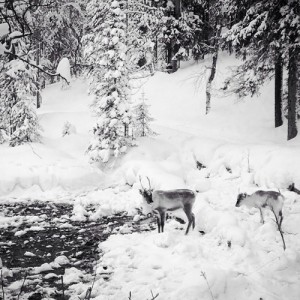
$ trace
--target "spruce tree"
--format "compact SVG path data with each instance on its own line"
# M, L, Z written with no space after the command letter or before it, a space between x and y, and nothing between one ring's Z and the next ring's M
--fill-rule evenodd
M13 60L5 64L5 71L0 74L0 96L1 118L0 120L1 126L5 131L8 137L10 146L15 146L30 142L40 141L40 128L36 112L35 97L37 90L35 79L35 71L27 64L19 60Z
M156 133L151 129L150 124L150 123L155 120L151 117L149 110L150 105L146 104L145 94L143 93L139 103L134 107L134 120L133 133L134 137L143 137L156 135Z
M103 1L91 0L88 4L87 9L89 20L88 32L84 39L86 60L93 67L89 75L91 79L90 90L94 95L93 109L97 118L96 124L93 130L93 138L89 147L88 152L92 161L98 161L107 162L112 155L117 156L121 153L125 152L127 148L131 144L131 140L128 135L128 128L131 118L129 107L129 93L127 61L126 26L125 1L119 0L107 0Z

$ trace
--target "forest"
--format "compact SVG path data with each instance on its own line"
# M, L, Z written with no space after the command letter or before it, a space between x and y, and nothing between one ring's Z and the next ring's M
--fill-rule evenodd
M288 122L287 140L293 139L297 134L297 122L299 115L299 1L207 1L203 0L191 1L62 1L21 1L6 0L1 2L1 87L1 132L0 139L2 143L6 141L12 146L39 140L39 123L35 112L41 105L41 90L48 84L61 80L68 84L70 79L57 72L58 63L67 57L73 76L85 76L90 78L90 92L96 95L93 108L99 119L94 127L94 137L89 146L91 160L107 161L112 152L116 155L131 144L129 136L134 123L134 109L130 103L130 85L138 76L149 76L157 70L176 73L181 61L192 59L199 62L208 56L212 57L209 77L206 83L206 115L211 111L211 87L218 64L218 55L220 51L227 51L231 54L241 58L242 62L224 82L223 90L236 93L240 97L257 94L265 81L275 78L274 108L275 106L274 127L280 127L284 121Z

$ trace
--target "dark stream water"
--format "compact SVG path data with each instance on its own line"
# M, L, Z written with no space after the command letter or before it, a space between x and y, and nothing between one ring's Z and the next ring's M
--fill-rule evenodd
M68 285L62 282L66 268L75 267L88 275L86 280L91 280L96 262L100 258L99 243L106 240L112 233L118 233L118 228L127 223L132 232L141 231L138 223L132 223L132 218L125 213L102 218L96 222L91 221L81 222L71 220L73 205L69 204L57 204L49 202L33 202L27 203L0 204L0 212L6 217L14 217L19 216L21 219L11 226L0 228L0 257L4 266L10 270L10 274L4 274L0 283L0 299L3 298L3 289L5 299L22 299L37 300L45 298L61 299L68 300ZM66 263L51 270L45 270L35 274L33 268L52 262L59 256L67 257ZM19 282L18 286L14 289L9 288L12 284ZM19 285L24 281L23 287ZM144 230L150 230L151 226ZM50 272L52 276L47 276Z

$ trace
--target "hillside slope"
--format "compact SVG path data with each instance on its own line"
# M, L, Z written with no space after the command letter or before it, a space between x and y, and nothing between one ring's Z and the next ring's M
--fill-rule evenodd
M288 142L286 140L286 124L278 129L273 129L273 84L269 83L263 87L259 96L251 99L238 100L234 95L225 96L217 90L230 71L229 66L236 64L235 59L226 55L221 55L215 82L212 100L212 112L205 116L205 75L203 71L210 60L197 64L184 63L179 71L173 74L159 72L140 84L140 88L132 97L137 102L143 91L151 107L151 114L155 118L154 129L160 134L153 139L140 140L140 147L131 149L125 157L106 168L121 166L120 173L124 166L138 157L142 160L145 150L149 155L143 165L155 167L151 160L160 160L166 165L166 156L170 164L188 165L195 158L205 165L211 167L213 173L223 172L224 167L231 169L237 175L241 175L241 165L248 161L247 169L252 169L256 184L264 186L285 188L291 181L300 186L300 158L298 154L300 149L300 137ZM38 112L43 131L43 140L41 144L37 143L13 148L4 145L0 145L0 163L3 170L0 177L0 195L29 188L35 191L47 191L55 189L80 189L90 187L102 187L112 181L116 183L121 179L117 176L110 179L97 168L89 164L85 153L90 139L93 120L90 110L91 97L87 96L87 82L77 79L64 91L59 84L48 86L43 92L43 103ZM75 127L77 133L62 137L63 126L67 120ZM166 151L170 153L154 159L155 151L162 152ZM180 178L175 181L190 185L185 178ZM173 176L172 167L166 172ZM161 150L164 144L168 150Z

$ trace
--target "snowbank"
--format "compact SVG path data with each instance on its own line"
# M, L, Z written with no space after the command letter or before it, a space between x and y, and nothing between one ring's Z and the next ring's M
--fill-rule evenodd
M300 187L300 163L299 146L295 147L285 144L281 145L271 144L267 145L251 144L219 143L221 141L211 139L207 140L202 138L194 138L188 140L184 145L186 151L193 153L197 161L207 166L207 173L211 176L223 175L227 173L228 177L241 177L246 186L251 183L263 188L280 188L285 189L293 182Z
M2 170L0 178L0 195L6 194L17 189L27 189L35 186L42 191L50 190L59 186L65 189L76 189L91 186L97 186L102 178L102 172L93 168L86 162L79 161L69 155L63 154L55 149L50 149L46 145L40 144L32 144L13 148L1 146L0 164L7 167Z
M85 154L90 138L90 130L93 121L89 110L90 98L86 95L87 85L82 81L76 81L72 89L66 90L62 90L58 84L51 85L44 90L42 107L38 111L41 124L43 128L43 136L42 143L34 143L12 148L5 144L0 146L0 163L1 167L0 180L0 195L6 195L12 192L19 194L23 191L29 189L33 192L47 191L59 188L72 191L90 187L94 188L99 186L103 179L103 173L97 168L90 165ZM67 120L77 129L76 133L63 137L63 128Z
M102 190L96 190L91 192L85 193L80 196L75 198L72 221L85 221L88 217L90 221L91 220L97 220L104 216L110 216L119 213L126 212L130 215L136 215L137 213L136 208L140 208L142 205L142 200L139 195L137 190L131 189L125 187L121 188L118 187L114 188L110 188ZM94 212L87 212L86 208L91 205L96 208Z

